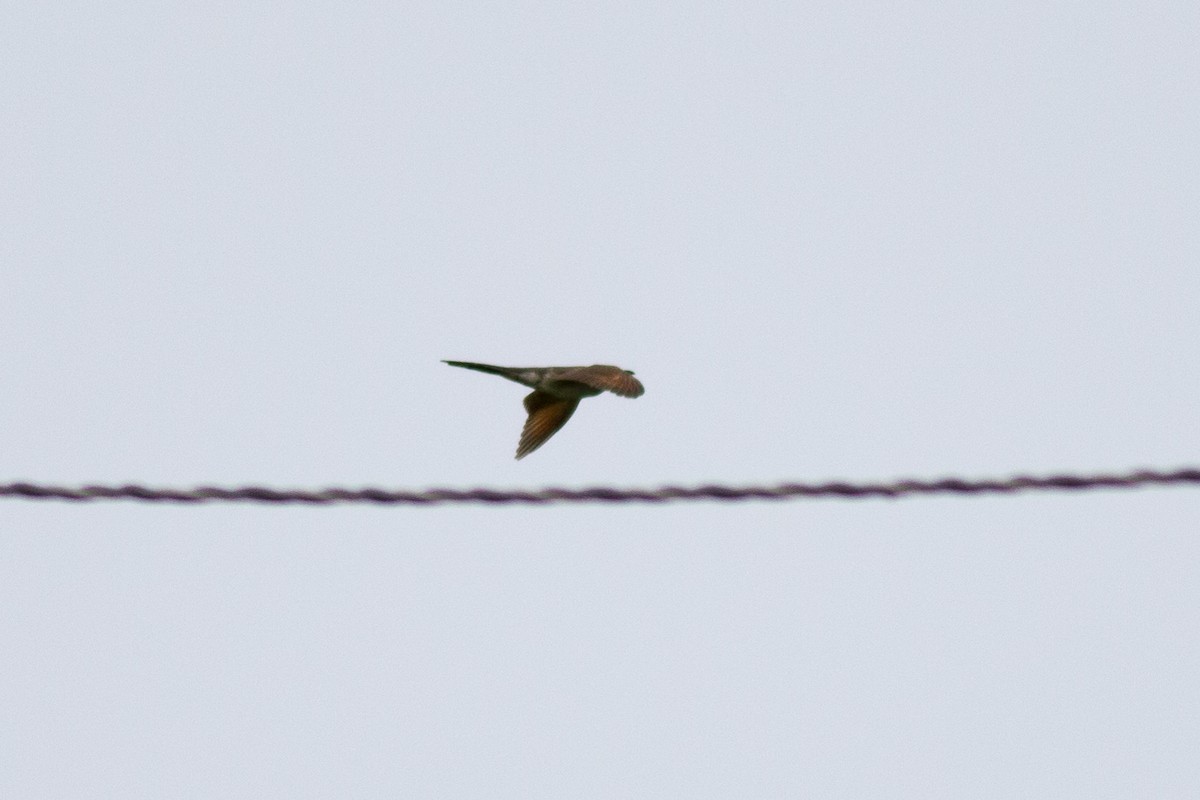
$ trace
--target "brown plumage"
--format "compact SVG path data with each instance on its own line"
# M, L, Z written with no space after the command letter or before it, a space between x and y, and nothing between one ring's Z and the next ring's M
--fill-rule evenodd
M497 375L535 389L523 400L528 415L516 453L517 460L539 448L570 419L582 398L594 396L606 391L625 397L636 398L644 393L644 388L631 372L611 365L599 365L572 367L530 367L524 368L502 367L471 362L445 361L449 365Z

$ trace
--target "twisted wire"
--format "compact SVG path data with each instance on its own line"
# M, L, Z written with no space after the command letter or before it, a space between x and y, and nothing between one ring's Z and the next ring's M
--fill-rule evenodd
M665 486L651 489L600 487L574 489L554 487L531 490L463 489L435 488L420 490L355 489L334 487L315 490L280 489L260 486L233 487L203 486L188 489L154 488L136 484L60 486L23 482L0 484L0 497L83 502L98 500L129 500L142 502L187 504L221 502L328 505L333 504L428 505L473 503L478 504L653 503L706 500L725 502L803 498L865 499L947 494L972 496L1040 491L1073 491L1097 489L1125 489L1145 486L1200 485L1200 468L1184 468L1171 471L1139 470L1116 474L1063 474L1043 476L1018 475L1002 479L978 479L948 478L929 480L908 479L886 482L783 483L764 486L703 485L691 487Z

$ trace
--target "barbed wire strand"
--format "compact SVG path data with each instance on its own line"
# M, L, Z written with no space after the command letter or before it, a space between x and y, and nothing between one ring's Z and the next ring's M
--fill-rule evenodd
M23 482L0 484L0 498L71 501L128 500L143 502L190 504L220 502L327 505L336 504L421 505L457 504L656 503L703 500L722 501L779 500L799 498L892 499L916 495L952 494L973 496L1041 491L1073 491L1097 489L1124 489L1147 486L1200 485L1200 468L1184 468L1171 471L1139 470L1118 474L1015 476L1002 479L947 478L931 480L910 479L876 483L866 482L786 483L764 486L701 485L692 487L666 486L651 489L600 487L573 489L556 487L528 490L430 488L425 490L348 489L335 487L316 490L294 490L255 486L235 487L202 486L188 489L154 488L136 484L60 486Z

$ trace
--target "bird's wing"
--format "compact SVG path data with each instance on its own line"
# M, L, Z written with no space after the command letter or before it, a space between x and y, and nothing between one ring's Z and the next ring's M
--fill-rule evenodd
M554 377L559 380L579 382L601 391L609 391L620 396L633 398L641 396L645 391L643 385L629 372L618 367L603 365L592 365L594 366L567 368Z
M539 391L535 391L524 398L524 405L529 415L524 426L516 454L516 459L521 459L541 446L569 420L579 403L579 399L561 399Z

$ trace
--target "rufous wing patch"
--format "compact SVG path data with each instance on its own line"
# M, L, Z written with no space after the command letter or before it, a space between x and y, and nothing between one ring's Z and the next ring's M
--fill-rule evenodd
M515 457L520 459L537 449L559 430L563 427L573 414L579 403L579 399L560 399L536 390L525 398L525 406L529 415L524 426Z

